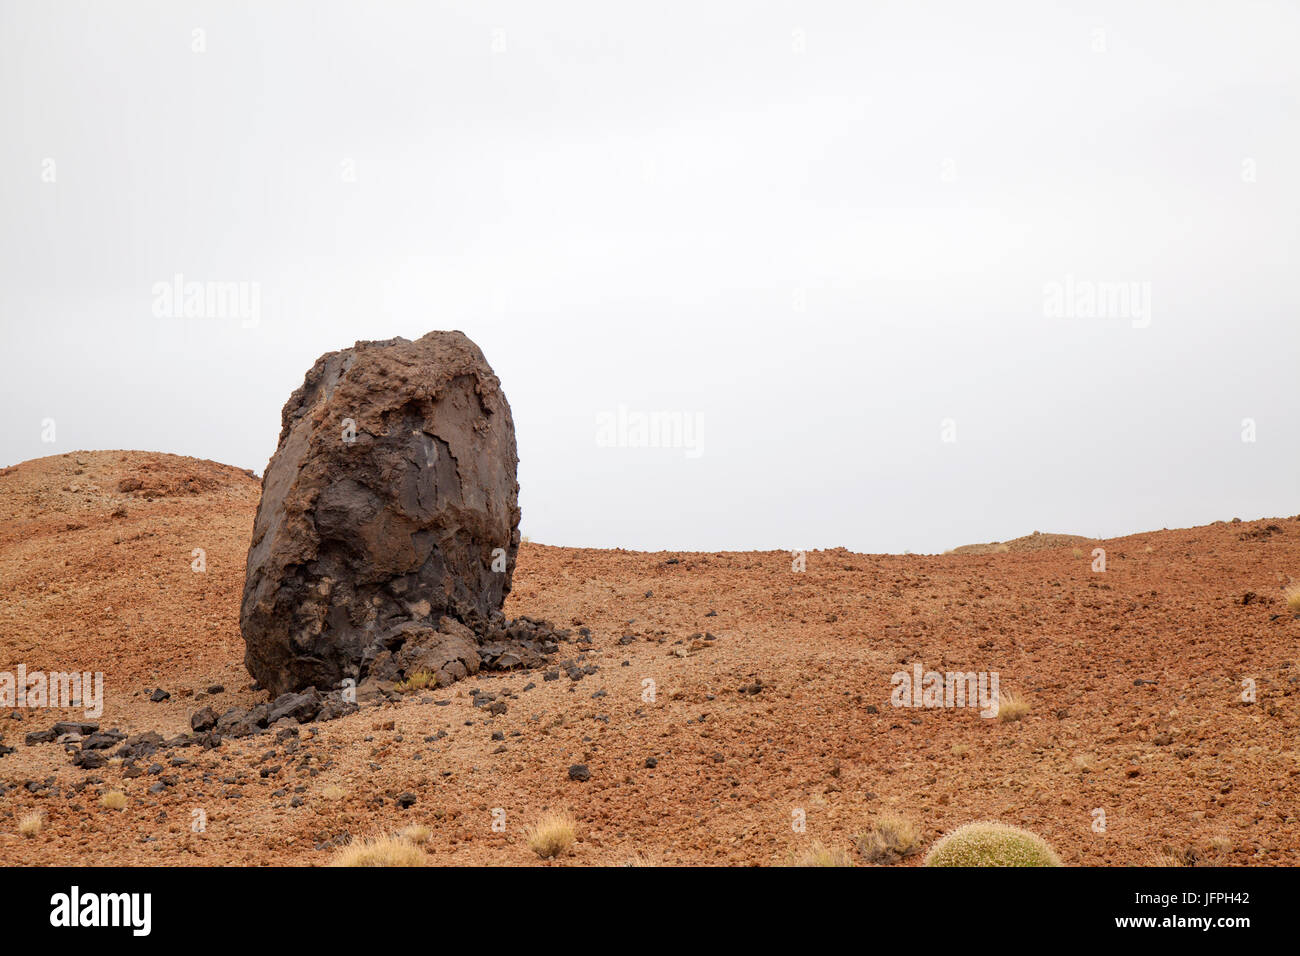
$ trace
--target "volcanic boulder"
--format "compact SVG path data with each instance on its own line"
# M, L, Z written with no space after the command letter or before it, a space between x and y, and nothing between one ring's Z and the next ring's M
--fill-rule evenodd
M460 331L437 332L419 338L366 342L320 357L284 407L279 445L265 472L247 565L241 615L247 669L273 696L310 687L332 688L348 677L361 683L378 664L377 679L396 680L415 667L448 681L479 669L476 641L509 627L500 612L511 583L519 540L517 455L512 413L498 381L478 347Z

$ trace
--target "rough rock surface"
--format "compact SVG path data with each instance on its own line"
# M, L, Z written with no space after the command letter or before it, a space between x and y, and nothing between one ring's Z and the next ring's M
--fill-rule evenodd
M362 682L377 668L376 678L395 681L420 669L449 682L479 669L478 639L506 627L500 611L511 584L519 540L517 454L511 409L481 351L462 332L432 332L419 339L366 342L320 357L284 407L279 445L265 473L247 563L240 622L248 671L274 695L313 687L331 689L347 678Z

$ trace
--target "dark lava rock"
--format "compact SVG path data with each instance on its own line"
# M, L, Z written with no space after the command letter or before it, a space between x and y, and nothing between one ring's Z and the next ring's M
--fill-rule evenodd
M222 736L234 738L246 737L265 727L270 709L270 705L265 703L248 710L236 707L227 711L218 719L215 732Z
M408 808L416 803L417 799L417 795L408 791L398 795L396 799L396 803L398 807L403 809Z
M587 766L582 764L570 765L568 772L569 779L576 781L583 782L588 781L591 775Z
M216 725L218 717L212 707L206 706L191 715L190 722L191 729L197 733L202 733L213 729Z
M127 737L121 746L115 754L125 760L132 760L154 754L164 743L161 734L151 731Z
M76 766L83 769L99 769L106 765L107 759L101 751L97 750L84 750L76 753L73 758L72 763Z
M56 737L71 733L76 734L83 737L93 735L99 728L99 724L92 722L72 722L56 722L53 728L53 732Z
M286 716L300 723L311 721L320 711L322 704L320 695L313 686L301 693L286 693L277 698L272 704L267 719L268 724L273 724Z
M170 698L170 693L160 688L156 688L151 694L149 699L153 702L161 702Z
M355 712L359 709L357 704L343 700L341 696L336 695L326 699L315 719L322 722L339 718Z
M241 617L248 671L275 696L310 686L335 687L346 677L364 681L373 666L413 641L426 646L425 658L453 660L471 674L479 665L439 626L446 617L481 635L497 620L510 588L519 540L517 456L512 413L498 381L478 347L460 332L432 332L413 342L402 338L363 343L321 356L285 405L278 447L266 470L248 558Z
M42 743L53 743L58 735L52 728L51 730L29 732L25 736L25 741L26 745L30 746Z
M126 734L118 730L111 730L97 732L87 737L80 743L83 750L91 750L108 749L126 738Z
M657 758L653 757L648 757L645 761L645 767L650 769L654 769L658 766L658 762Z

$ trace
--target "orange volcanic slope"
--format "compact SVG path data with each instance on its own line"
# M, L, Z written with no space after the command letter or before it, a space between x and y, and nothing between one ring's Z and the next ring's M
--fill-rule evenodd
M1036 830L1072 865L1149 863L1161 851L1208 863L1300 864L1296 793L1300 624L1281 594L1300 569L1300 521L1293 517L1166 531L1046 549L935 556L860 555L840 550L808 553L806 571L794 574L788 552L650 554L523 545L507 611L592 629L592 643L563 645L557 663L583 655L597 669L580 680L521 672L475 679L372 706L284 741L272 735L157 753L158 770L130 777L121 763L79 771L57 743L25 745L24 735L82 715L81 710L0 710L0 742L15 750L0 760L0 863L324 864L339 840L424 823L433 833L422 852L435 863L535 864L524 830L547 810L572 812L580 835L560 865L625 863L781 864L815 841L852 852L856 834L883 811L911 818L927 843L970 819L991 818ZM0 470L0 670L103 670L107 689L101 727L180 734L201 704L220 710L261 700L243 669L238 617L245 554L260 485L249 473L211 462L143 452L75 452ZM925 670L991 671L1031 705L1022 720L983 719L973 708L921 709L891 706L892 675L919 665ZM497 717L474 705L471 690L493 694L509 708ZM124 811L99 804L108 789L127 795ZM20 836L18 820L39 812L40 832ZM1106 572L1091 571L1095 546L1107 550ZM570 765L586 764L590 780L570 780ZM1253 704L1241 699L1246 678L1257 688ZM160 686L171 698L152 704L147 693ZM200 548L207 570L192 570Z

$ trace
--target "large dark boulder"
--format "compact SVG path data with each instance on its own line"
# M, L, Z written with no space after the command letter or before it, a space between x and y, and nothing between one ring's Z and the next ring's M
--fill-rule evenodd
M381 665L385 681L406 676L394 661L449 678L477 670L478 659L466 643L505 627L500 608L510 588L519 540L517 454L512 413L498 381L478 347L460 332L432 332L417 340L366 342L320 357L285 405L278 447L265 472L249 555L240 617L248 670L274 696L310 687L333 688L346 678L365 681L373 663Z

